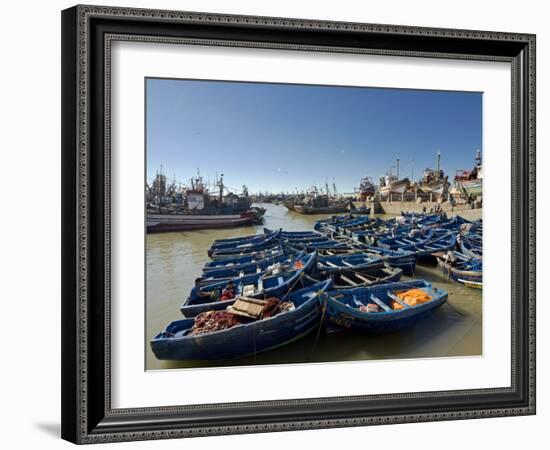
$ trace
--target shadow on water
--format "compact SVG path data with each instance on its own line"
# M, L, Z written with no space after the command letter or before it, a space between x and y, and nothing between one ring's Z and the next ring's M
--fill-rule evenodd
M159 361L153 355L148 344L148 340L171 321L181 318L179 307L191 289L194 278L200 275L202 266L209 260L206 253L212 240L262 232L264 226L271 229L283 228L287 230L309 230L317 220L327 216L303 216L276 205L263 205L267 209L265 225L222 230L204 230L185 233L152 234L147 236L147 332L146 341L147 369L163 369L278 364L314 363L390 359L480 355L482 350L481 334L482 316L482 298L481 291L470 289L445 279L436 265L420 265L414 277L428 280L435 286L448 292L450 300L440 308L418 321L414 327L396 332L372 335L337 333L329 335L315 331L303 338L286 346L252 356L221 362Z

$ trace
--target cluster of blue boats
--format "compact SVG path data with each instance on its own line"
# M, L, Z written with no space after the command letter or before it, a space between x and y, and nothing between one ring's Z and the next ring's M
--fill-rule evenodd
M361 215L348 214L318 221L311 231L264 230L263 234L216 240L208 251L211 261L206 264L180 309L185 319L172 322L151 340L152 351L158 359L179 360L223 360L258 353L288 344L314 331L379 333L398 330L413 325L419 319L445 303L449 294L424 280L400 280L403 274L414 276L417 263L438 263L446 277L471 288L482 288L482 221L470 222L458 216L449 219L445 214L421 214L404 213L399 217L387 220ZM235 311L236 302L255 300L261 305L267 299L291 306L273 315L241 318L225 328L216 327L196 332L198 319L202 322L213 312Z

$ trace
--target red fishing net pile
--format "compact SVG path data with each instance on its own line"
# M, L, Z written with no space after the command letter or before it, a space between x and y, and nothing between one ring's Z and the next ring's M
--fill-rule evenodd
M206 311L196 316L194 324L188 335L197 335L230 328L241 323L237 316L227 311Z
M236 325L252 321L257 319L243 317L227 311L207 311L196 315L194 324L188 335L198 335L230 328ZM274 297L270 297L267 301L262 311L260 320L268 318L285 311L288 311L294 307L293 303L289 301L281 301Z
M266 300L267 302L263 309L262 314L262 318L266 318L271 317L281 312L287 311L291 309L295 305L289 301L281 301L275 297L271 297Z

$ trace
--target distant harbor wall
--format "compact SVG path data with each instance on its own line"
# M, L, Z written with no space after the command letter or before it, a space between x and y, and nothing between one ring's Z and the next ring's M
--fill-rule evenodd
M459 215L469 220L477 220L482 218L482 208L473 209L468 205L455 205L453 208L450 203L426 202L421 203L404 201L402 202L382 202L373 201L369 202L354 202L354 205L358 208L365 206L370 208L373 213L393 215L400 215L402 211L422 213L425 207L426 212L439 208L449 216Z

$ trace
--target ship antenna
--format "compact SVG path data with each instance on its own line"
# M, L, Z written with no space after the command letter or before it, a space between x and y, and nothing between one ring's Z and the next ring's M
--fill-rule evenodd
M477 165L480 165L481 163L481 150L479 149L477 149L476 154L476 161Z

